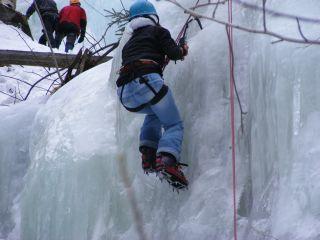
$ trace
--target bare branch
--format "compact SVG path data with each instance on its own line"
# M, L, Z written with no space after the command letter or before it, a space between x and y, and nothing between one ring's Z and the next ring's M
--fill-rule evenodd
M243 109L240 97L238 92L237 85L235 81L234 70L234 61L235 63L234 57L234 53L233 46L231 38L231 33L229 28L227 27L229 26L225 26L227 35L230 52L230 57L232 69L231 74L231 80L233 83L234 88L236 95L239 107L241 115L241 126L242 132L244 131L243 116L247 114Z
M226 0L222 2L219 1L221 0L218 0L217 4L216 4L212 14L212 18L216 18L215 17L218 7L221 5L219 4L224 4L228 1Z
M288 14L272 10L268 9L265 9L265 12L275 17L287 18L288 19L295 20L297 17L300 21L319 24L320 23L320 19L309 18L301 16L291 15L293 14ZM264 9L256 5L245 2L244 2L241 0L232 0L235 2L239 4L244 7L255 10L262 11Z
M266 3L266 0L262 0L263 4L263 27L265 32L267 32L266 19L266 11L265 7Z
M0 76L16 80L17 81L21 82L27 85L31 86L33 85L21 79L14 77L6 75L0 74ZM42 90L47 90L45 88L39 87L38 86L36 87Z
M268 35L276 38L279 40L296 43L303 44L309 43L311 44L320 45L320 41L318 40L308 40L308 43L304 40L293 38L276 33L272 31L266 30L261 30L244 27L239 25L231 24L225 21L210 17L207 16L196 12L189 9L183 6L175 0L165 0L169 2L170 2L184 10L186 14L187 13L195 17L206 19L217 23L223 25L231 27L235 29L241 30L246 32L259 34Z
M18 81L17 85L18 87L18 91L20 98L24 99L23 98L23 97L20 90L20 85Z
M222 0L224 1L219 0L216 2L210 2L202 4L199 4L190 8L191 10L195 10L196 9L205 7L210 6L215 6L216 9L219 5L223 5L227 2L229 1L227 0Z
M63 80L61 75L59 69L56 57L51 44L47 30L44 23L38 6L37 1L34 1L34 5L37 13L40 19L40 21L44 31L48 44L49 47L52 55L52 57L56 67L57 73L62 83Z
M0 90L0 94L1 93L10 97L16 100L22 101L24 99L20 99L7 93Z
M16 28L12 27L12 29L16 31L21 39L22 39L31 52L33 56L33 60L34 59L38 58L36 57L33 50L27 42ZM49 72L44 66L43 68L48 74Z
M297 23L299 32L302 38L307 42L309 42L309 41L304 35L301 28L300 22L298 18L296 18Z
M57 71L50 73L47 75L43 77L37 81L33 84L32 85L27 94L24 98L23 100L27 100L27 99L31 92L34 87L43 80L52 75L58 73L56 72L60 70L57 70Z
M92 53L93 55L98 53L106 49L107 48L111 47L118 46L119 42L116 42L112 43L101 48L95 52Z

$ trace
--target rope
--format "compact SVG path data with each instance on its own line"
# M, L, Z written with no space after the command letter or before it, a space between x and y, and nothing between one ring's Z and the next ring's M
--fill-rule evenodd
M229 53L230 75L230 104L231 124L231 128L232 150L232 178L233 200L233 228L234 240L237 240L237 216L236 193L236 165L235 142L235 123L234 94L234 69L233 46L233 30L231 26L227 27L227 31L229 42ZM232 0L228 0L228 21L231 25L232 23Z

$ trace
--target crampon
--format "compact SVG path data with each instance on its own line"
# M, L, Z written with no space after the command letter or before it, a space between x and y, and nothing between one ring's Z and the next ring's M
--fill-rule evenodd
M157 174L161 181L162 179L166 180L173 188L173 190L186 190L188 187L188 182L184 175L182 171L182 166L189 166L186 164L177 162L177 161L169 157L165 156L158 156L156 160L156 170Z

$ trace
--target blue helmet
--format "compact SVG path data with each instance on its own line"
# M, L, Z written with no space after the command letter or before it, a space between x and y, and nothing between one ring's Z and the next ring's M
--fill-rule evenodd
M129 19L130 21L134 18L142 16L151 15L155 15L158 19L158 16L155 8L153 5L153 4L146 0L136 0L131 6L129 12Z

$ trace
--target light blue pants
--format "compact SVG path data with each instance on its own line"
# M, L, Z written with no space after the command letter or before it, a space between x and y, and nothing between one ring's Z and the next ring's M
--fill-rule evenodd
M183 123L175 103L172 93L169 89L166 95L155 105L148 105L138 113L146 114L145 119L141 128L140 137L140 146L148 146L157 149L157 153L162 152L166 152L172 154L179 161L183 136ZM155 96L151 89L144 83L139 83L139 77L124 86L122 94L122 103L127 107L134 108L150 101ZM160 75L155 73L144 75L144 77L157 93L163 87L164 82ZM122 87L118 87L117 93L120 98ZM164 130L162 133L162 127Z

